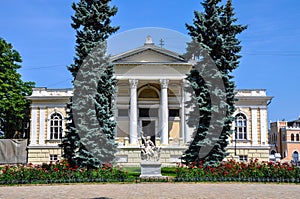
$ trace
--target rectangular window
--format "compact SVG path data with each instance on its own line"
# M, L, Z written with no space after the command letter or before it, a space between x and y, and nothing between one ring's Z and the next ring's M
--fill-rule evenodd
M247 155L240 155L239 157L239 161L242 162L247 162L248 160Z
M50 162L54 162L58 160L58 155L56 154L50 154Z
M118 109L118 117L128 117L128 109Z
M169 109L169 117L179 117L179 109Z
M152 109L146 108L140 108L139 111L139 117L158 117L158 109L156 108L150 108Z

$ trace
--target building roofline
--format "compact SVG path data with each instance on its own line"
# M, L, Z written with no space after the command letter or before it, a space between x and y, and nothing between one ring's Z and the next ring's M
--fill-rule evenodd
M254 89L235 89L235 91L266 91L266 89L261 89L258 88Z
M72 88L54 88L40 87L35 87L31 89L34 91L71 91L74 89Z

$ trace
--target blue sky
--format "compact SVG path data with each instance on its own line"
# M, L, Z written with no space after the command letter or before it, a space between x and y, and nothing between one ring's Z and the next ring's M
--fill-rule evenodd
M275 96L269 107L269 120L274 121L280 119L292 120L300 115L300 91L299 87L300 71L299 65L300 55L300 0L233 0L236 14L241 24L248 25L248 29L239 36L243 47L240 67L234 72L237 88L248 89L265 88L269 96ZM70 25L73 12L71 6L72 0L0 0L1 5L0 20L0 36L12 44L16 50L20 52L23 59L22 68L20 72L24 81L34 81L38 87L60 88L71 87L71 76L65 67L73 62L75 39L75 33ZM200 0L190 0L186 1L178 0L154 0L150 1L140 0L113 0L112 4L118 6L119 10L116 16L112 18L113 24L121 27L117 34L113 35L110 40L111 44L118 44L124 48L109 47L111 53L133 48L142 45L144 41L144 34L151 33L156 44L161 37L165 40L165 48L180 51L184 46L184 42L176 47L174 40L180 38L184 41L184 37L189 39L184 23L192 23L194 10L201 10ZM135 31L142 31L139 37L123 41L124 35L128 35ZM158 27L154 29L144 27Z

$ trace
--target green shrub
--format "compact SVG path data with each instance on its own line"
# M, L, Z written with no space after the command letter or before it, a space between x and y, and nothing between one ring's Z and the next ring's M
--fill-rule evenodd
M249 163L241 162L237 162L233 160L224 161L215 166L204 166L200 161L200 164L192 163L187 166L181 165L177 165L176 172L176 180L183 181L213 181L217 179L220 181L256 181L271 182L280 181L299 182L300 174L300 169L296 166L288 163L270 162L259 162L257 158L256 160L251 159Z
M71 167L67 161L61 161L54 164L49 164L35 165L31 164L25 165L6 165L0 169L0 184L8 184L31 183L49 183L72 182L97 182L118 181L122 181L127 180L128 176L127 172L118 167L114 167L110 163L106 163L97 169L92 169L88 170L84 168L75 167Z

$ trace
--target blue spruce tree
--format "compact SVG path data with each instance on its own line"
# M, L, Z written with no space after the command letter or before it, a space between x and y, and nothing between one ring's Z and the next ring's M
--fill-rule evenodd
M193 41L188 44L187 51L185 55L187 59L198 57L199 59L189 74L187 78L193 91L194 99L196 105L188 117L189 123L194 120L195 115L199 115L194 133L188 149L184 153L182 159L184 163L188 165L192 162L200 163L201 162L208 165L216 164L227 156L226 150L227 140L231 133L230 126L233 120L232 114L236 111L234 106L235 98L234 92L235 86L231 72L238 67L240 55L237 54L241 51L240 41L235 37L247 28L244 26L234 24L237 20L234 16L232 1L228 0L225 5L219 5L222 0L204 0L202 4L204 11L200 12L195 11L195 17L192 25L185 24ZM192 107L188 103L187 107Z
M73 21L72 26L76 31L76 55L74 58L74 63L68 67L74 78L74 94L72 102L67 110L69 121L66 127L66 134L62 141L61 145L64 151L63 156L71 163L80 167L95 168L107 161L113 162L116 150L116 146L114 142L114 136L116 124L114 119L112 101L115 91L116 80L113 77L113 65L110 63L109 58L106 54L106 39L113 33L117 31L119 27L110 26L111 20L109 19L117 13L117 8L108 6L111 0L80 0L79 2L71 4L76 14L72 18ZM102 87L103 79L105 79L105 84L109 83L105 90L97 89Z

